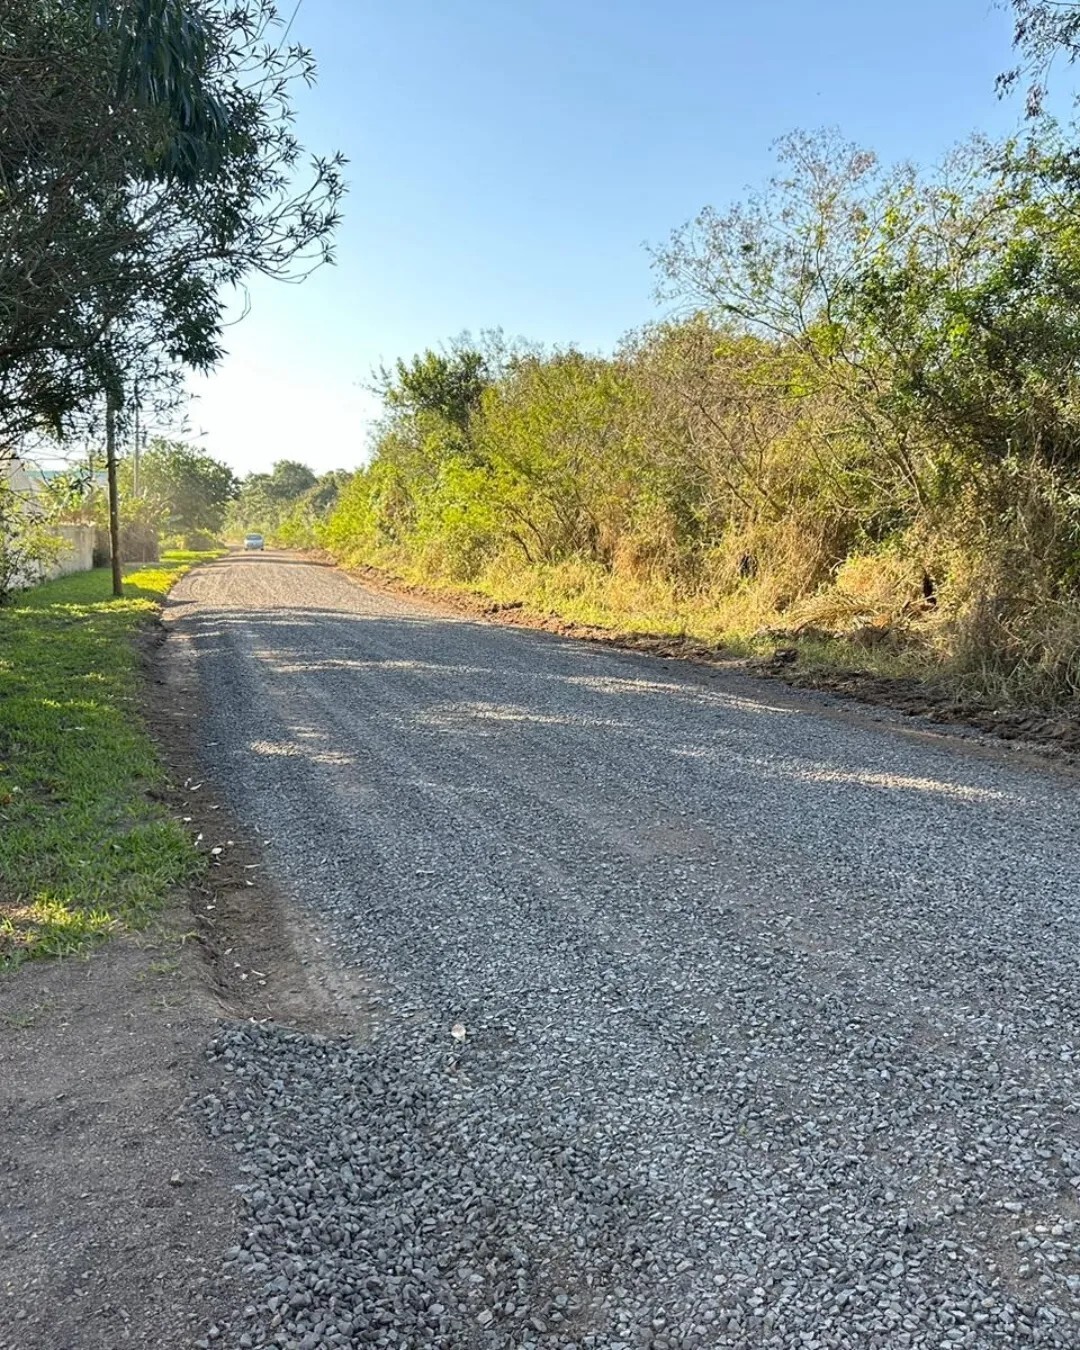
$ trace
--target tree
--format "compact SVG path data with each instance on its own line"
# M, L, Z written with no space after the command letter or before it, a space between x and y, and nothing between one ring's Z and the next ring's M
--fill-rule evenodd
M303 495L302 502L314 514L318 516L324 515L331 510L341 492L353 476L348 470L332 470L319 476L314 485Z
M321 482L310 468L298 461L282 460L274 463L270 472L250 474L239 486L238 493L230 513L230 521L233 528L275 531L289 514L314 491Z
M1070 157L1062 146L1045 138L1040 144L1001 148L976 146L956 158L951 175L922 185L892 208L898 244L879 247L852 292L850 308L864 350L879 353L889 372L888 402L898 417L927 441L962 457L969 472L1019 456L1049 465L1080 465L1080 427L1076 354L1080 338L1080 256L1074 223L1078 190L1062 169Z
M127 388L137 381L143 390L176 379L177 366L206 371L220 358L225 292L253 272L280 278L295 277L328 258L343 188L340 156L313 160L307 186L296 182L302 150L292 131L292 86L313 79L314 65L306 49L268 41L279 18L271 0L10 0L0 24L0 412L0 456L25 432L45 426L60 436L104 398L115 594L120 592L115 443Z
M1029 115L1038 117L1043 110L1051 67L1055 58L1061 54L1071 66L1080 56L1080 4L1069 0L1008 0L1014 16L1014 44L1019 54L1019 62L998 78L999 93L1008 93L1026 81L1026 96Z
M0 448L37 425L62 432L108 388L119 406L135 373L143 390L181 365L206 370L220 357L224 292L252 272L291 278L328 259L342 191L340 157L313 160L307 185L297 180L303 152L292 131L292 86L314 78L307 50L270 42L279 16L269 0L9 0L0 26Z
M433 413L467 436L471 418L478 408L484 390L490 379L487 360L481 351L467 347L456 347L449 352L427 350L407 363L399 358L393 375L385 370L381 371L377 387L389 408L417 414Z
M283 460L275 462L265 481L265 490L271 499L282 504L294 501L315 486L317 479L313 471L301 462L289 460Z
M229 502L236 496L238 485L232 470L200 449L181 442L156 439L140 457L138 494L161 505L168 528L178 532L205 532L214 534L221 530ZM134 495L134 464L129 460L122 465L121 488L126 496Z
M706 207L697 218L674 232L667 247L654 253L663 298L674 299L731 332L770 341L791 362L793 383L808 403L827 390L831 442L852 452L826 470L843 496L861 492L870 473L888 492L887 520L918 510L926 496L903 418L897 416L889 397L890 383L881 348L867 343L859 294L862 276L882 257L902 254L911 222L904 206L918 192L917 176L909 166L886 172L875 155L829 132L791 134L777 144L778 170L761 193L722 212ZM844 435L836 436L838 419Z

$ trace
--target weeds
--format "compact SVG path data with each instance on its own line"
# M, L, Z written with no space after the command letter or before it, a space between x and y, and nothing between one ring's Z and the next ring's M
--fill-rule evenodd
M49 1002L41 1002L12 1013L0 1014L0 1025L12 1030L28 1030L38 1025L52 1010L53 1005Z

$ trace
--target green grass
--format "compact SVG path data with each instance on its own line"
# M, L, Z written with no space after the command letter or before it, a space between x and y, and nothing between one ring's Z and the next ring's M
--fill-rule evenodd
M77 953L117 929L143 926L161 906L169 888L193 874L198 865L197 851L179 824L146 795L163 773L138 713L139 673L134 637L155 618L165 593L193 564L214 554L168 553L160 563L128 571L122 599L112 599L109 570L71 575L21 593L11 607L0 610L0 968L34 957Z

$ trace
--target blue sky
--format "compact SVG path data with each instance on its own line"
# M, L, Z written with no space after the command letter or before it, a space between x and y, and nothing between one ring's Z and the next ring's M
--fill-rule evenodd
M229 357L211 378L197 382L189 418L209 450L245 473L288 455L322 470L361 463L375 402L363 389L372 367L471 329L495 327L536 340L608 349L623 332L659 315L646 250L707 203L722 206L769 176L772 143L789 129L833 126L885 158L930 162L972 131L1006 132L1018 124L1019 105L996 100L993 78L1010 60L1010 18L988 0L771 0L338 0L302 0L292 35L313 49L320 67L319 85L299 98L299 136L312 150L344 150L351 189L337 246L338 264L298 286L253 284L249 317L228 332Z

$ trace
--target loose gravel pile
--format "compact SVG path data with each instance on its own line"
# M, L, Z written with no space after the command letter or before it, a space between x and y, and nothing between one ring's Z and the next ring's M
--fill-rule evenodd
M243 814L266 829L281 877L335 926L340 958L378 976L386 990L370 1043L332 1042L267 1026L232 1026L212 1046L222 1085L201 1107L209 1131L238 1152L251 1225L230 1259L258 1292L238 1337L240 1346L641 1347L1080 1346L1080 860L1072 785L768 702L777 692L503 629L442 621L348 586L329 572L258 561L263 609L245 609L241 589L204 612L203 665L216 705L208 731Z

